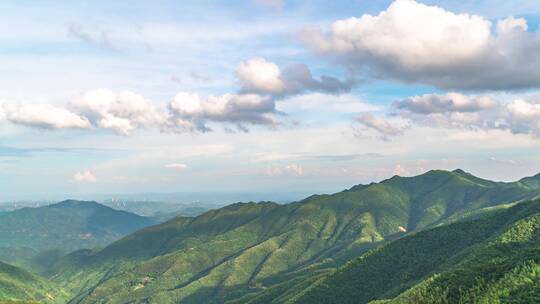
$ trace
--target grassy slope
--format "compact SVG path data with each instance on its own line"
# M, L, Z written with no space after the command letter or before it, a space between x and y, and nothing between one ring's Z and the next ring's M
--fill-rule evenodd
M64 303L67 301L68 295L52 283L44 281L44 280L26 271L11 265L0 262L0 303L30 303L34 302L49 303Z
M78 252L66 258L57 266L55 280L69 283L64 285L78 295L71 303L90 303L106 299L111 303L145 302L160 303L179 301L183 303L216 302L239 299L256 302L264 298L273 298L294 286L300 287L323 277L336 266L386 240L403 235L401 228L413 231L439 224L453 217L464 216L477 209L529 198L539 194L531 186L523 183L497 183L480 179L463 172L431 171L423 175L412 178L395 177L381 183L354 187L349 190L332 195L317 195L300 202L284 205L269 203L237 204L208 212L196 218L179 218L157 226L146 228L119 241L98 252Z
M462 222L436 228L411 235L374 250L349 263L335 273L315 284L303 290L295 290L285 302L298 304L307 303L367 303L378 299L374 303L529 303L538 303L540 299L540 200L516 205L510 209L497 212L473 221Z

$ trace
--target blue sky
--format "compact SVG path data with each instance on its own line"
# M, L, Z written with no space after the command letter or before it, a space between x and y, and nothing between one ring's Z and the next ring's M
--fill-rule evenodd
M395 175L414 175L433 168L448 169L460 168L485 178L513 180L540 172L540 71L539 3L535 1L308 1L249 0L243 1L69 1L3 1L0 5L3 17L0 23L0 190L5 198L57 196L74 197L98 193L187 192L333 192L355 184L381 180Z

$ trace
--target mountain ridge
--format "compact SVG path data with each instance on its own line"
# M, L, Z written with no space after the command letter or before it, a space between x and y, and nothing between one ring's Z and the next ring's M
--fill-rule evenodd
M474 211L533 198L538 195L538 189L515 182L508 183L494 182L476 177L463 171L432 170L416 177L394 177L381 182L364 185L333 194L315 195L300 201L283 205L272 203L241 203L210 211L194 218L179 218L138 231L98 251L75 254L58 264L54 271L56 281L74 281L64 286L77 295L70 303L90 303L97 299L108 299L112 303L126 303L130 301L165 301L173 299L187 303L197 303L201 301L220 303L263 292L267 289L294 281L301 283L292 273L301 273L306 282L315 279L306 270L323 274L376 246L407 234L440 225L453 217L465 218ZM82 270L90 279L79 280L77 275ZM94 287L80 290L81 285Z
M415 233L371 251L351 261L332 274L303 290L297 291L284 302L291 304L374 303L501 303L537 303L540 297L537 281L540 277L540 247L537 242L540 238L540 199L519 204L506 210L502 210L475 220L455 223ZM515 286L527 289L527 292L515 293ZM252 304L261 303L253 300Z

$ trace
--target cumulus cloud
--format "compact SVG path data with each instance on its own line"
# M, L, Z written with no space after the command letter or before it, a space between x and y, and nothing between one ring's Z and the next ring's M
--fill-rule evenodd
M284 84L281 78L281 72L279 68L275 63L269 62L262 58L254 58L244 62L240 63L236 70L236 76L240 81L243 89L247 91L259 91L267 93L278 93L284 90Z
M161 125L165 123L166 117L165 113L159 110L141 96L132 92L127 91L121 92L114 92L108 89L99 89L86 92L74 98L70 106L78 113L88 118L92 123L98 127L112 130L118 134L123 135L129 135L135 128L148 126Z
M475 112L483 110L495 108L497 106L497 102L490 98L485 96L471 97L457 93L449 93L445 95L429 94L418 96L414 96L401 101L396 102L395 106L399 109L422 114L456 112Z
M395 115L408 120L412 123L425 126L471 130L505 130L517 134L525 134L540 137L540 95L535 95L503 102L497 101L488 96L468 96L456 93L450 93L445 95L429 94L411 97L394 103Z
M366 129L375 131L381 135L381 139L387 140L391 137L402 135L404 131L404 127L393 124L386 119L381 117L377 117L370 113L365 113L355 118L355 121Z
M246 92L271 95L279 98L284 96L300 94L306 92L321 92L337 94L348 92L356 82L353 80L342 81L334 77L322 75L319 79L314 78L310 69L304 64L291 64L287 66L282 70L274 63L269 62L262 58L253 58L245 62L240 63L235 73L240 83L242 93Z
M247 130L245 125L265 125L272 126L277 123L273 115L275 111L275 104L272 98L255 94L226 94L218 96L210 96L203 98L196 93L192 93L180 92L171 101L168 106L171 116L171 126L179 131L210 131L209 122L220 122L233 124L242 130Z
M519 134L531 134L537 137L540 137L540 94L526 99L517 99L512 101L504 106L504 116L505 126L514 133Z
M0 118L3 116L6 120L14 124L23 125L33 127L49 129L87 129L91 127L90 122L84 117L70 111L64 108L57 107L47 104L29 104L23 105L10 102L0 102Z
M226 124L226 130L230 130L228 125L235 126L238 130L247 131L249 126L256 125L274 127L279 124L278 116L285 113L276 110L276 100L284 100L287 96L314 91L336 94L348 91L353 82L343 82L333 77L325 76L315 79L307 66L300 64L289 65L283 71L275 64L260 58L254 58L239 65L235 73L241 86L236 92L203 97L196 93L178 92L164 108L158 108L142 96L129 91L117 92L103 88L85 92L73 98L67 107L59 108L48 105L15 107L7 106L0 110L0 118L6 117L10 122L52 128L89 128L108 129L119 135L129 135L137 128L156 127L163 131L186 132L206 132L212 130L210 125L214 123Z
M300 34L301 39L319 53L333 58L351 71L361 74L367 71L371 76L402 81L423 83L446 89L481 89L496 90L535 87L540 86L540 37L538 33L529 32L526 19L509 17L498 21L494 29L493 24L482 16L466 14L457 14L435 6L424 5L412 0L396 0L384 11L377 15L364 15L335 21L327 31L316 29L307 29Z
M75 182L82 183L95 183L97 180L96 176L90 171L89 170L86 170L77 172L73 175L73 179Z
M111 130L119 135L129 135L138 128L157 128L164 131L185 132L191 132L196 131L203 132L212 131L208 123L222 123L236 126L239 130L247 131L247 125L261 125L273 127L277 125L275 102L271 96L252 94L226 94L215 96L202 97L196 93L181 92L175 95L165 108L161 109L154 106L142 96L129 91L115 92L108 89L98 89L83 93L75 97L67 107L57 107L46 104L37 104L19 105L14 103L0 102L0 120L6 120L15 124L51 129L77 128L81 129L98 128Z

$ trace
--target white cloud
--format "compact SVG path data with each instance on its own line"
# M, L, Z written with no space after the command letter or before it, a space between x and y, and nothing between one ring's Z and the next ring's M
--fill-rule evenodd
M277 65L262 58L254 58L240 64L236 70L236 76L241 82L243 89L247 91L260 91L270 93L280 93L284 88L284 84L281 78L281 71Z
M207 126L208 122L222 122L232 124L243 130L246 130L245 124L258 125L266 125L273 126L278 124L273 115L275 109L275 105L273 99L255 94L226 94L218 96L209 96L205 99L194 93L180 92L171 101L168 106L172 116L171 127L179 131L210 131L211 129Z
M186 164L178 163L169 163L171 164L167 164L164 166L165 168L179 170L179 171L187 169L188 166Z
M499 102L488 96L467 96L455 93L443 95L431 94L411 97L393 104L397 112L395 114L417 125L468 130L505 130L517 134L525 134L540 137L540 95L535 95L503 102Z
M73 180L76 182L81 183L86 182L90 183L94 183L97 181L96 177L92 172L88 170L83 170L85 171L76 172L73 176Z
M389 121L381 117L377 117L370 113L365 113L355 118L355 121L366 129L370 129L375 131L381 135L381 139L386 140L390 137L402 135L404 131L405 127L390 123Z
M321 76L318 80L313 77L308 67L302 64L294 64L287 66L282 72L277 65L262 58L254 58L239 64L236 73L240 86L237 92L203 97L196 93L181 92L175 95L165 108L158 108L142 96L129 91L117 92L104 88L87 91L75 96L66 108L54 108L50 106L46 111L33 112L37 124L52 128L76 127L81 128L93 127L111 130L120 135L129 135L138 128L156 127L163 131L184 132L197 131L204 132L211 131L210 123L224 123L226 128L233 126L243 131L247 131L249 125L261 125L273 127L279 124L277 116L285 113L276 111L275 101L289 96L312 91L318 91L334 94L348 91L352 85L352 81L343 82L330 76ZM54 111L55 116L61 116L62 121L53 121L42 114ZM17 122L22 119L7 117L12 121ZM67 118L71 118L71 124L67 123ZM72 117L67 117L70 112ZM80 121L76 122L77 117Z
M497 158L497 157L492 156L488 158L490 159L489 160L493 162L500 163L498 164L514 165L514 166L519 164L520 163L512 159L501 158Z
M157 109L141 96L132 92L126 91L117 93L107 89L98 89L86 92L74 98L70 106L77 112L86 117L95 125L99 127L112 130L118 134L123 135L128 135L135 129L139 127L144 127L164 124L166 119L165 113Z
M254 58L240 64L236 71L236 76L239 80L242 92L246 92L262 94L268 94L276 97L280 97L316 91L337 94L350 91L351 87L355 84L355 80L350 80L342 81L334 77L323 75L318 79L314 78L309 68L304 64L290 64L282 70L274 63L269 62L262 58Z
M87 129L91 127L90 122L84 117L63 108L57 107L47 104L29 104L23 105L15 103L3 102L0 101L0 118L4 117L8 121L14 124L24 125L26 126L50 129Z
M537 137L540 137L540 94L526 99L516 99L505 105L502 115L505 122L505 127L509 128L513 133L520 134L531 134Z
M364 15L336 21L326 33L316 29L308 29L301 33L301 38L317 52L335 58L351 71L355 72L367 70L372 76L399 80L405 82L421 82L443 88L466 89L510 89L540 86L540 35L527 31L527 22L523 19L508 18L499 21L493 33L491 22L481 16L466 14L456 14L436 6L430 6L418 3L412 0L396 0L384 11L377 15Z
M401 101L396 102L395 105L398 109L405 110L416 113L426 114L435 113L458 112L475 112L483 110L495 108L497 106L497 102L486 96L471 97L456 93L449 93L445 95L429 94L414 96Z

